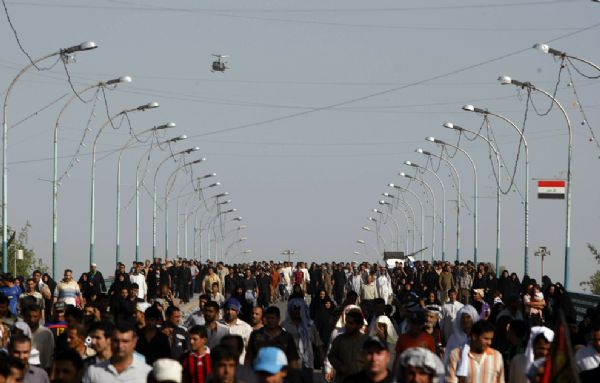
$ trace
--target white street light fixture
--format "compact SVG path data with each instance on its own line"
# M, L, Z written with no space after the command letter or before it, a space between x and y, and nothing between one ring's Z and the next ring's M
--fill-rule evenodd
M466 111L472 112L484 115L484 117L490 116L494 116L508 123L519 135L525 147L525 170L524 174L525 188L524 219L524 275L529 275L529 196L529 146L522 130L512 121L506 117L497 113L492 112L486 109L479 108L472 105L465 105L461 108Z
M60 121L65 112L75 99L80 98L86 91L96 88L101 88L110 85L117 85L121 83L128 83L132 81L131 76L121 76L121 77L99 82L77 91L67 101L63 106L58 115L54 128L54 132L53 183L52 222L53 241L52 252L52 277L56 279L56 270L58 255L58 248L57 244L58 240L58 188L60 184L58 177L58 147L59 129ZM91 131L91 128L87 127L86 130ZM80 159L74 159L78 163ZM67 176L69 170L67 169Z
M27 71L33 67L38 69L37 64L53 56L60 56L60 58L65 59L72 53L90 50L97 48L97 44L92 41L87 41L67 48L63 48L34 60L30 59L30 63L23 67L10 83L4 97L3 110L2 163L2 239L2 271L7 274L8 270L8 213L8 118L8 100L12 89L18 81ZM56 246L57 237L56 230L56 225L54 225L53 242L53 278L56 278L55 273ZM58 181L54 181L53 187L55 194L58 185ZM56 155L56 144L55 146L55 157Z
M523 82L512 79L508 76L500 76L498 79L502 85L511 84L522 88L526 88L532 91L536 91L543 94L551 100L560 110L566 122L568 133L568 149L567 164L566 197L566 210L565 245L564 268L564 284L565 289L569 290L570 268L571 236L571 218L572 184L572 129L570 120L566 111L560 102L551 94L546 91L535 86L529 82Z
M438 181L441 187L442 191L442 252L442 261L445 261L445 228L446 216L445 217L446 206L445 208L446 196L445 187L441 179L436 172L427 168L410 161L404 161L404 164L421 170L421 171L433 174ZM433 191L424 181L416 179L420 181L423 185L428 187L433 195ZM435 213L434 215L434 221L435 219ZM432 198L435 199L435 197Z
M474 245L473 260L474 264L477 264L478 248L478 193L477 181L478 177L477 169L472 157L468 152L458 146L447 143L443 141L430 136L425 138L425 140L435 143L439 145L447 146L451 147L464 154L467 158L470 163L473 170L474 189L473 202L474 210L473 208L474 230ZM447 123L443 126L454 129L457 128L451 123ZM509 78L503 79L506 81L511 81L515 82Z
M175 128L176 124L173 122L168 122L168 123L156 126L152 128L143 131L134 135L129 139L127 141L120 150L117 162L116 203L116 235L115 258L115 264L119 264L120 260L120 237L121 215L121 197L120 199L121 191L121 163L124 152L129 147L135 142L139 142L139 137L145 133L150 132L156 133L156 131ZM170 140L167 142L175 142L180 140L181 136ZM136 208L139 206L136 202ZM127 75L125 77L130 79ZM138 217L137 212L136 213L136 217Z
M458 132L468 132L483 140L487 143L489 149L494 152L496 159L496 165L497 167L496 172L497 176L496 183L496 260L495 264L500 264L500 233L501 227L500 223L501 211L501 181L500 172L501 168L500 155L492 141L476 131L469 130L449 122L442 124L443 127L454 130ZM498 278L501 270L497 267L496 272L496 277Z
M109 117L107 121L100 127L93 142L92 152L91 173L91 180L90 227L89 258L89 264L94 263L94 253L95 231L95 190L96 168L96 148L100 137L102 133L107 126L112 125L112 120L120 116L125 116L133 112L140 111L144 111L158 107L158 103L148 103L137 107L123 110Z

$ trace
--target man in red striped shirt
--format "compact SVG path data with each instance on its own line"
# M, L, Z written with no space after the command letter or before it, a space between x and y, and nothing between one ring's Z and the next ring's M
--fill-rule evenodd
M179 360L183 367L183 383L204 383L211 372L210 350L206 345L208 341L208 336L206 326L197 325L190 328L188 331L190 337L191 351L183 353Z

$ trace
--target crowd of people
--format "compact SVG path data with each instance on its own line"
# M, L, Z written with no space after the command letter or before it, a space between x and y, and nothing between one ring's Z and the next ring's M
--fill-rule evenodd
M590 309L579 323L575 309L564 287L545 276L541 282L503 270L499 278L492 264L408 262L391 267L369 263L341 262L322 263L260 262L232 265L194 260L158 260L118 265L109 285L94 263L77 281L68 268L59 282L36 270L28 277L4 275L0 277L0 382L55 382L59 383L162 382L188 383L279 382L423 382L549 382L550 348L566 339L568 350L573 350L572 377L585 382L600 382L600 308ZM565 335L556 332L562 323Z

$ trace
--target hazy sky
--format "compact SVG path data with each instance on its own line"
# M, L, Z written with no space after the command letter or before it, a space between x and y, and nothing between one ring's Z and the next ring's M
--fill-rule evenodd
M106 92L110 114L156 100L161 108L130 115L131 125L136 132L174 120L178 126L166 135L188 134L188 140L173 147L175 151L198 145L201 150L185 159L208 158L194 169L194 175L216 172L222 185L205 196L227 191L247 227L242 233L248 240L231 248L229 260L240 261L242 249L252 249L247 259L282 259L281 251L294 248L299 259L320 261L366 259L365 248L355 242L363 238L369 245L369 261L374 259L375 234L360 230L390 183L405 184L398 172L415 173L402 164L406 159L424 165L427 161L414 151L418 146L439 154L439 148L423 139L432 135L456 145L458 135L440 126L448 121L477 131L483 118L460 110L467 103L501 113L523 126L526 94L512 86L500 86L496 79L502 73L552 91L557 81L558 62L531 47L535 42L549 42L555 48L600 64L597 36L600 30L600 5L586 0L478 1L180 1L36 0L6 3L25 50L34 58L89 39L98 42L97 50L77 54L68 68L76 88L123 75L132 75L133 82ZM16 86L8 102L10 126L64 96L68 95L9 131L9 224L15 228L31 222L30 243L48 266L51 261L52 131L60 108L71 94L62 63L45 72L30 71ZM590 129L600 125L598 90L600 82L573 72L573 85L565 69L556 95L566 108L573 123L573 204L571 288L598 269L585 244L597 243L599 182L596 172L600 149L591 139ZM90 127L77 164L61 184L59 202L59 271L69 266L78 273L87 269L89 244L90 154L92 138L108 117L101 93L98 102L73 103L60 123L60 168L63 172L80 144L86 126ZM123 145L130 136L125 122L117 129L107 128L99 139L97 177L96 257L100 268L110 274L115 260L115 209L116 155L103 156ZM530 148L531 178L565 178L567 151L567 126L556 108L542 118L530 108L525 126ZM539 279L540 263L533 253L542 244L552 251L544 267L553 280L563 281L565 201L537 201L535 181L530 180L530 222L531 274ZM479 260L495 260L495 184L486 143L461 139L460 145L474 157L479 171ZM517 188L502 199L502 265L523 275L523 228L524 158L522 152L515 180ZM123 154L122 260L129 264L134 258L134 206L128 204L134 192L136 163L148 145L136 145ZM452 160L462 175L461 258L473 256L473 178L469 163L459 154ZM5 88L27 60L18 47L5 16L2 20L0 75ZM519 141L512 128L496 119L490 125L509 171L513 170ZM144 191L141 204L142 258L151 258L152 201ZM454 260L456 216L452 201L447 203L446 254ZM224 73L210 73L211 53L229 54L229 70ZM154 169L170 153L154 150L146 185L151 188ZM159 195L162 199L166 178L176 167L168 162L158 175ZM456 199L447 167L438 170L447 188L447 200ZM170 254L175 250L175 203L170 204ZM158 211L158 254L164 254L163 213ZM442 192L431 174L424 177L434 188L440 213ZM427 217L433 213L422 188L415 184L409 187L424 198ZM549 100L535 95L534 102L539 112L547 110ZM431 218L426 218L426 246L431 247ZM441 225L437 225L436 258L440 256ZM578 108L574 88L588 117L586 124ZM397 210L395 214L404 241L404 218ZM174 194L184 187L187 176L178 177ZM381 229L388 243L394 239L387 228ZM407 200L419 215L417 202L410 195ZM225 247L236 239L235 232L227 237ZM599 75L591 69L580 67L588 75ZM227 231L237 226L230 221Z

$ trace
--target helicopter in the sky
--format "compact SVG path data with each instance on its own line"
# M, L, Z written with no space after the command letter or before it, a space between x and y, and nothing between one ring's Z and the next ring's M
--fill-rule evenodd
M212 62L212 67L211 72L215 73L216 71L220 72L224 72L226 69L230 69L226 66L227 62L226 61L222 61L222 59L229 57L228 55L214 54L211 55L218 58L217 59L217 60Z

